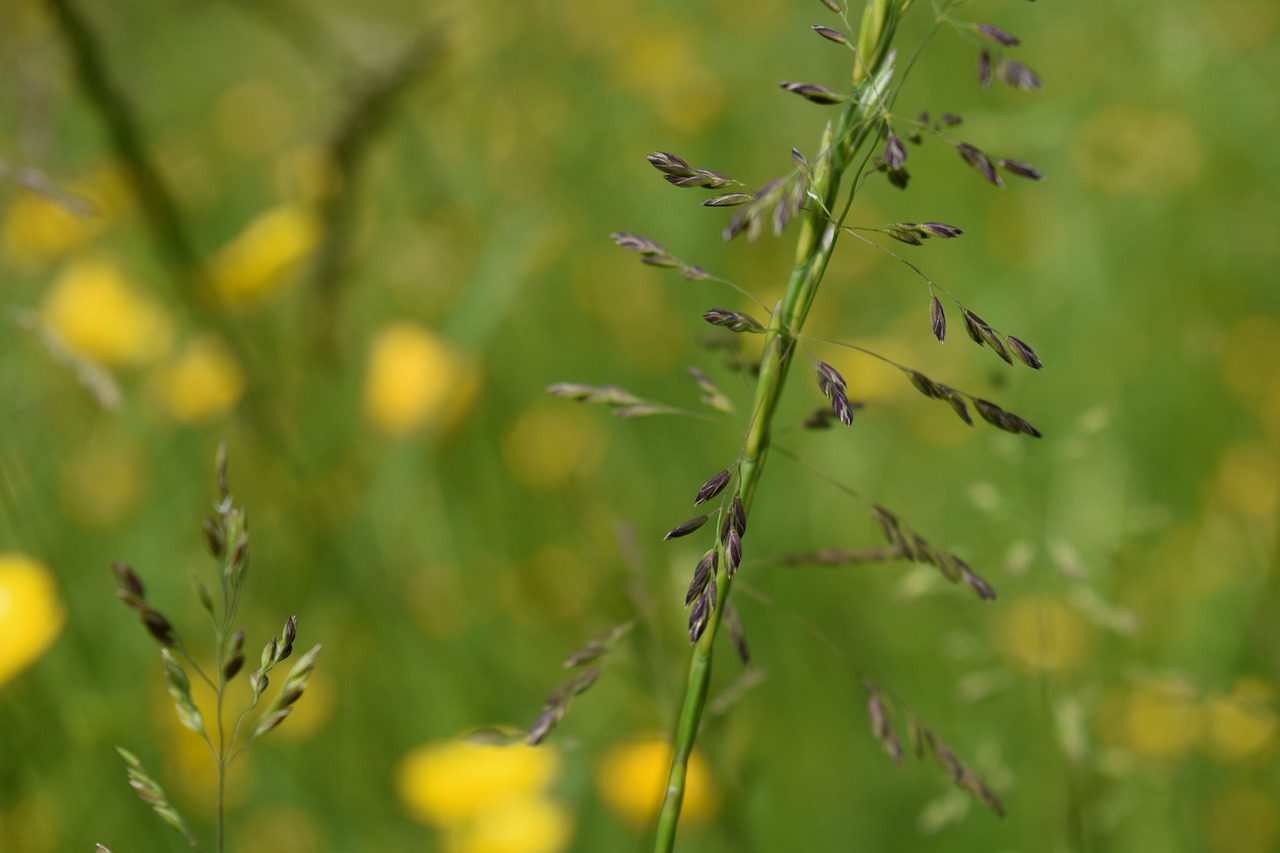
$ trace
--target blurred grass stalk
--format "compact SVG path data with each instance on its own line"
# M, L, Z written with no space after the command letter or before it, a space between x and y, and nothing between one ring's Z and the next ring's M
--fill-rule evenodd
M857 186L856 179L871 158L869 143L876 139L877 119L886 113L890 105L893 58L891 47L897 24L912 0L868 0L857 43L852 93L837 122L827 124L808 195L821 203L809 207L800 225L795 265L781 304L775 307L767 333L752 406L753 417L745 442L740 468L740 498L748 513L766 461L774 416L807 314L821 283ZM657 826L655 852L673 851L685 786L687 769L708 695L713 651L719 625L733 582L729 571L718 573L715 581L717 606L709 612L705 629L693 648L685 696L676 729L672 763ZM845 175L852 167L856 180L838 220L834 215ZM843 17L848 14L831 0L823 2ZM724 542L718 543L720 562L727 565Z

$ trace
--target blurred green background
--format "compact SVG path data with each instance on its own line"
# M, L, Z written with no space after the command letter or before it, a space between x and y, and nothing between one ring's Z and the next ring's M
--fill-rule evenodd
M593 851L642 849L663 755L644 740L669 729L688 659L681 597L707 536L662 543L702 481L734 459L745 421L747 386L703 340L706 308L754 309L733 291L644 267L609 242L609 231L636 231L772 303L786 281L794 237L722 244L726 215L663 183L643 155L661 149L759 186L790 168L789 148L815 153L823 110L776 88L783 79L843 85L849 56L808 29L839 22L816 1L584 2L215 0L78 2L116 92L129 104L205 278L193 281L172 235L160 243L48 5L18 0L0 8L0 851L183 849L127 787L114 744L135 750L206 838L212 824L207 754L174 722L154 644L114 598L109 561L129 560L198 655L209 653L187 571L213 572L198 526L214 495L213 452L228 443L232 490L253 519L252 567L242 619L252 651L296 612L301 643L325 648L297 715L255 747L231 779L231 850ZM755 506L737 603L754 656L748 677L723 642L712 695L734 700L706 723L682 850L1267 851L1280 845L1278 515L1280 511L1280 158L1280 9L1273 1L1034 3L991 0L957 13L1014 31L1046 88L1035 94L976 85L973 44L944 30L918 62L896 110L961 113L959 139L1037 165L1049 179L991 188L935 139L911 150L906 193L873 176L850 218L861 225L938 219L966 229L962 240L895 247L988 321L1036 346L1045 371L1008 368L954 329L942 348L930 336L926 288L905 266L850 239L837 252L809 330L866 346L1024 415L1046 434L1040 442L961 423L879 362L818 346L865 404L851 432L791 429L823 400L801 371L787 390L776 452ZM865 510L823 476L888 506L937 545L960 552L1001 594L989 605L920 566L778 567L777 555L879 543ZM564 673L560 661L593 635L633 618L639 622L540 752L467 748L456 739L480 727L528 727ZM929 761L893 766L871 735L860 671L885 685L901 734L912 712L990 783L1009 810L1001 821L967 798ZM626 420L544 394L554 381L616 384L646 398L699 409L688 365L703 368L737 404L736 416ZM930 10L917 3L902 43L923 31Z

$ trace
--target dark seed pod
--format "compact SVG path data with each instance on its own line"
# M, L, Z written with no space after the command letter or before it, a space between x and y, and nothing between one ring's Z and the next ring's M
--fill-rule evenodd
M178 646L178 638L172 625L166 617L158 611L147 607L140 615L142 622L152 637L164 647L171 648Z
M906 372L910 380L914 387L927 397L933 398L939 395L939 390L937 385L933 381L923 374L918 371L907 369Z
M967 333L972 340L980 345L984 343L983 327L988 328L990 327L977 315L970 311L962 308L962 313Z
M844 102L847 98L844 94L818 84L783 82L778 85L785 90L799 95L812 102L823 105L830 105Z
M733 206L739 205L747 202L751 200L752 196L748 194L739 192L732 192L712 197L701 202L702 206L712 207Z
M955 142L954 146L958 152L967 163L982 175L982 177L998 187L1003 187L1003 182L996 172L994 164L987 155L975 147L963 142Z
M740 497L735 495L731 503L730 513L734 528L740 537L744 537L747 529L747 517L745 509Z
M1019 360L1028 366L1034 369L1042 369L1043 365L1039 358L1029 345L1017 338L1012 336L1006 336L1005 339Z
M731 469L724 469L713 476L700 487L695 500L695 506L704 503L717 495L723 490L730 480L732 474Z
M816 33L826 39L839 44L849 44L849 39L844 33L829 27L819 25L815 25L811 27Z
M617 246L630 250L646 254L665 254L665 250L657 243L649 239L627 232L615 232L610 235Z
M847 384L843 376L832 366L824 362L818 362L815 368L819 376L820 387L824 387L824 395L831 396L822 383L824 379L832 387L842 389L846 388Z
M531 727L527 736L527 742L531 747L540 744L563 717L567 709L562 704L545 709Z
M902 140L890 131L888 134L883 157L886 166L891 170L901 169L906 159L906 147Z
M1020 161L1009 159L1001 159L999 162L1000 167L1018 176L1032 180L1040 181L1044 179L1044 175L1032 166L1026 163Z
M696 600L691 610L688 625L690 642L695 643L700 639L706 627L711 609L711 600L709 594L705 593Z
M694 171L687 162L675 155L667 152L657 152L646 157L653 167L668 176L694 176Z
M931 235L946 239L955 238L961 236L965 231L955 226L947 224L934 222L925 222L919 226L919 229Z
M215 559L220 559L224 556L226 544L225 534L221 526L212 517L204 517L202 521L202 531L205 544L208 551Z
M992 80L992 70L990 53L983 49L978 55L977 70L978 78L980 83L983 88L989 88Z
M935 294L932 298L930 312L930 319L933 332L938 341L941 343L945 341L946 331L946 317L941 303Z
M705 524L709 516L704 514L688 520L678 525L670 531L663 537L664 541L685 536L697 530Z
M1042 86L1042 82L1039 76L1029 67L1018 61L1006 59L1001 59L996 70L999 78L1004 84L1013 88L1030 91L1039 90Z
M736 529L730 529L725 544L725 566L728 577L732 578L736 572L742 558L742 550L740 537Z
M145 588L140 578L128 564L118 561L111 563L111 569L121 593L127 593L130 599L140 602L145 601Z
M841 422L846 426L851 426L854 416L854 409L843 390L838 388L833 387L831 395L832 411Z
M886 226L882 231L897 240L904 243L917 246L922 245L923 241L914 230L910 230L897 226Z
M223 670L223 676L225 681L230 681L240 672L243 667L245 659L243 654L236 654L225 662Z
M984 23L979 23L975 25L975 30L981 35L994 42L1006 47L1012 47L1020 44L1020 40L1007 31L993 25Z

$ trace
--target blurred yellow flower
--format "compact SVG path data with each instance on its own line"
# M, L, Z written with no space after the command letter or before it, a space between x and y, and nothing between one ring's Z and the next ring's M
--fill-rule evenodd
M153 361L168 349L170 338L170 323L163 311L138 291L112 262L99 258L74 262L63 271L44 298L41 313L44 322L73 353L105 366L139 365Z
M1260 442L1247 442L1234 445L1226 449L1219 462L1215 478L1216 492L1225 508L1244 516L1264 520L1273 519L1280 508L1280 458L1266 445Z
M23 265L31 265L47 259L61 256L86 243L102 229L102 220L94 215L78 215L51 199L33 192L25 192L18 195L9 207L4 225L4 242L5 254Z
M623 822L636 829L646 828L655 820L662 804L673 753L671 746L665 737L650 735L615 745L601 760L596 773L597 787L604 802ZM699 752L695 751L689 756L685 793L681 811L681 825L694 825L705 822L715 815L719 804L719 796L714 786L708 765Z
M562 805L542 796L518 796L499 800L478 819L463 825L446 829L443 848L450 853L554 853L564 849L571 837L572 821L568 812Z
M1103 705L1103 734L1113 745L1143 757L1157 759L1177 759L1186 756L1199 742L1204 730L1205 714L1189 685L1175 679L1137 684L1112 697Z
M226 304L239 305L255 303L276 292L291 281L293 275L315 248L320 236L319 222L312 210L298 205L286 205L265 212L255 218L210 260L208 271L213 293Z
M531 747L521 742L508 745L458 739L424 744L412 750L401 760L396 773L396 789L403 805L415 819L445 827L461 826L473 822L495 807L508 800L541 796L558 774L560 765L559 754L548 746Z
M507 468L518 482L533 490L544 491L555 489L594 470L603 455L606 438L599 422L600 413L557 400L536 403L520 413L503 442L502 451Z
M240 853L316 853L323 849L316 823L312 816L302 809L285 806L274 806L258 810L246 818L236 822L232 848ZM289 722L287 722L275 732L282 732L288 730Z
M134 440L118 437L96 437L60 462L58 469L58 492L60 500L69 517L86 526L96 528L109 528L123 521L135 508L143 495L148 477L149 460Z
M1208 698L1205 709L1206 715L1205 745L1211 755L1219 761L1238 761L1257 755L1274 742L1278 726L1277 716L1272 707L1276 700L1276 691L1258 678L1245 678L1238 681L1230 694Z
M1249 787L1235 787L1220 793L1209 802L1204 814L1204 828L1208 852L1213 853L1274 853L1280 834L1280 811L1274 793Z
M689 134L697 134L706 130L719 118L725 108L726 94L720 78L701 64L701 49L696 38L682 29L678 20L673 20L669 26L651 26L648 32L640 31L631 36L619 58L622 62L621 72L632 89L650 99L662 120L672 127Z
M1166 194L1185 187L1198 179L1204 160L1204 147L1197 124L1184 112L1158 111L1133 103L1112 105L1096 113L1083 123L1070 150L1073 155L1075 169L1085 181L1107 191Z
M176 359L160 368L154 378L154 388L167 415L178 423L193 424L215 419L230 410L242 395L245 385L244 376L238 364L221 340L210 336L200 336L188 342Z
M480 373L472 359L445 339L422 327L408 322L399 322L381 329L371 342L364 378L364 406L366 417L377 430L387 436L402 437L430 427L447 433L460 424L473 403L479 389Z
M1026 670L1042 672L1061 672L1075 668L1083 662L1092 640L1092 629L1083 615L1066 601L1052 596L1034 595L1015 600L998 610L992 624L993 641L1000 654L1013 664Z
M54 579L46 567L30 557L15 553L0 554L0 686L42 655L59 633L65 620L65 610L58 595Z
M3 246L5 255L22 266L30 266L66 255L83 247L101 232L109 221L126 203L128 193L119 171L104 167L85 180L65 187L51 187L49 192L26 191L17 195L7 209L3 227Z

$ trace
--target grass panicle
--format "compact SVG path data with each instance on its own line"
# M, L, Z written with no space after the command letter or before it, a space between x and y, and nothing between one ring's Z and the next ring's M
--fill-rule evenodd
M774 436L774 426L787 377L799 352L810 360L819 390L830 405L806 418L805 427L851 426L860 403L849 398L846 378L827 361L813 356L813 348L834 346L850 349L898 368L923 396L944 402L970 427L975 416L1002 430L1034 438L1042 434L1025 419L984 398L958 389L859 345L813 338L803 332L839 238L850 234L866 246L889 254L925 281L930 293L930 331L939 343L946 342L947 316L939 291L954 301L969 338L1006 361L1041 370L1043 360L1025 340L999 331L913 263L863 233L916 247L933 238L949 242L967 233L960 226L934 220L858 228L844 221L854 201L877 171L899 190L908 187L910 147L934 136L949 145L980 178L998 189L1005 186L1003 173L1038 181L1044 176L1025 162L997 156L950 134L964 122L956 113L900 115L893 110L903 83L929 40L946 26L979 46L979 80L985 86L996 80L1015 89L1038 89L1041 80L1027 65L1004 55L1022 41L995 23L962 21L952 16L964 5L956 0L935 3L933 20L915 48L899 51L899 22L915 4L910 0L867 0L857 27L843 3L823 0L843 26L813 25L817 36L848 51L850 83L841 87L815 82L781 82L779 87L824 108L828 118L812 158L793 148L788 170L753 189L750 184L660 150L647 160L675 188L717 191L703 206L733 208L721 235L725 241L795 231L796 262L781 300L771 307L745 289L672 255L656 241L623 231L611 235L617 245L638 254L644 264L677 270L683 277L722 283L759 305L765 314L753 316L730 308L706 309L702 320L727 332L763 336L759 358L747 360L738 344L712 343L730 354L729 368L743 374L753 390L735 461L706 480L696 492L695 507L720 499L720 507L675 526L663 539L692 537L715 515L716 538L697 563L684 598L691 652L684 700L673 730L674 751L657 825L655 851L673 850L691 753L706 716L714 644L722 621L744 665L750 660L740 619L728 601L736 576L744 570L743 536ZM886 540L886 548L834 548L803 555L753 558L751 565L837 565L904 560L933 566L950 582L965 585L982 600L995 600L997 591L958 555L935 546L882 505L839 486L865 506ZM918 756L928 750L956 784L1001 815L1004 807L989 787L933 732L909 717L909 730ZM885 689L864 674L872 733L896 764L905 754ZM643 404L611 387L561 384L550 392L573 399L624 408ZM571 679L552 693L529 739L539 742L562 717L569 698L586 688ZM714 408L729 415L735 410L706 373L690 371Z
M249 523L244 509L236 504L230 492L225 445L218 450L215 471L219 491L213 515L202 519L201 530L207 551L219 564L217 589L222 593L218 601L194 571L190 578L196 598L209 617L213 634L213 669L201 665L183 643L170 620L148 601L145 585L131 566L118 561L111 564L118 598L138 616L145 629L159 645L165 684L180 724L200 737L208 749L217 772L216 835L214 850L220 853L224 850L227 771L237 757L263 735L280 725L291 713L305 691L321 649L317 644L295 661L278 692L264 710L256 711L267 690L273 668L291 657L297 635L297 616L287 618L279 636L269 637L261 653L258 667L247 675L253 698L231 723L225 703L229 686L244 671L246 631L234 627L249 568ZM163 820L182 834L193 851L202 849L187 823L133 752L117 747L125 762L130 786ZM200 709L192 693L192 676L208 685L214 697L214 708Z

